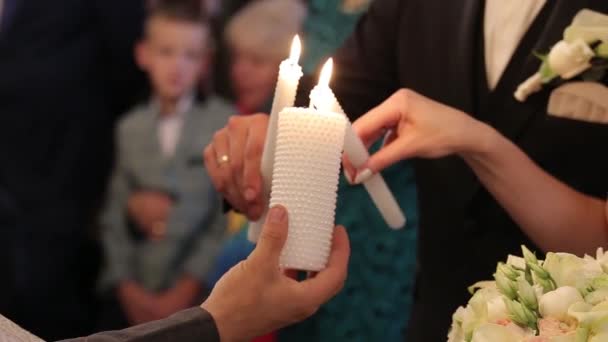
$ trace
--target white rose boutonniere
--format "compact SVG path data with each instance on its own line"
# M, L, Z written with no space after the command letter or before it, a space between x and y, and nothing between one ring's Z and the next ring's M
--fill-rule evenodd
M537 55L542 61L539 71L530 77L519 86L514 95L518 101L523 102L532 94L541 90L544 85L555 82L562 83L578 76L587 79L596 81L602 78L608 68L608 16L603 14L585 9L579 12L575 17L571 25L565 30L564 39L556 43L546 55Z

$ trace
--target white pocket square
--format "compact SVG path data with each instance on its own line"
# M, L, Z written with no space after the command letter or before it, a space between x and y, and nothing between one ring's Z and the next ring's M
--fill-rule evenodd
M596 123L608 123L608 88L602 84L594 82L572 82L561 86L554 90L551 94L548 105L548 113L554 116L584 121Z

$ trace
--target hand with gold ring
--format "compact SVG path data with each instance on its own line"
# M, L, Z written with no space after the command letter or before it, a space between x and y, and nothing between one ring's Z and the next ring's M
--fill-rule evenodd
M220 156L219 157L217 161L218 166L219 165L230 162L229 161L229 156L225 154Z
M263 212L262 189L262 180L260 170L260 166L268 121L268 117L265 113L245 116L232 116L225 127L216 132L210 144L205 148L204 155L205 165L215 187L234 208L243 213L250 219L254 220L259 218Z

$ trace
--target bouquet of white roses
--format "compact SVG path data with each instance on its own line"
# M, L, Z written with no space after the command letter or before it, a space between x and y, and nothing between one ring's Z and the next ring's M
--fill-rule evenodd
M495 281L480 282L472 286L469 290L474 293L467 306L458 308L453 317L453 322L448 337L448 342L470 341L475 342L591 342L608 341L608 255L600 247L595 258L587 255L583 259L568 253L547 253L545 261L539 259L523 245L523 258L510 255L505 263L499 263L494 275Z

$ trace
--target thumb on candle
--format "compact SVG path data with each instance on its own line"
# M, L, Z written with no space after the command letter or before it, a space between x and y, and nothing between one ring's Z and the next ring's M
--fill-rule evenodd
M269 210L266 221L263 228L259 239L258 244L251 257L263 260L263 264L268 265L271 270L276 270L281 252L287 238L288 226L288 215L285 207L278 205Z

